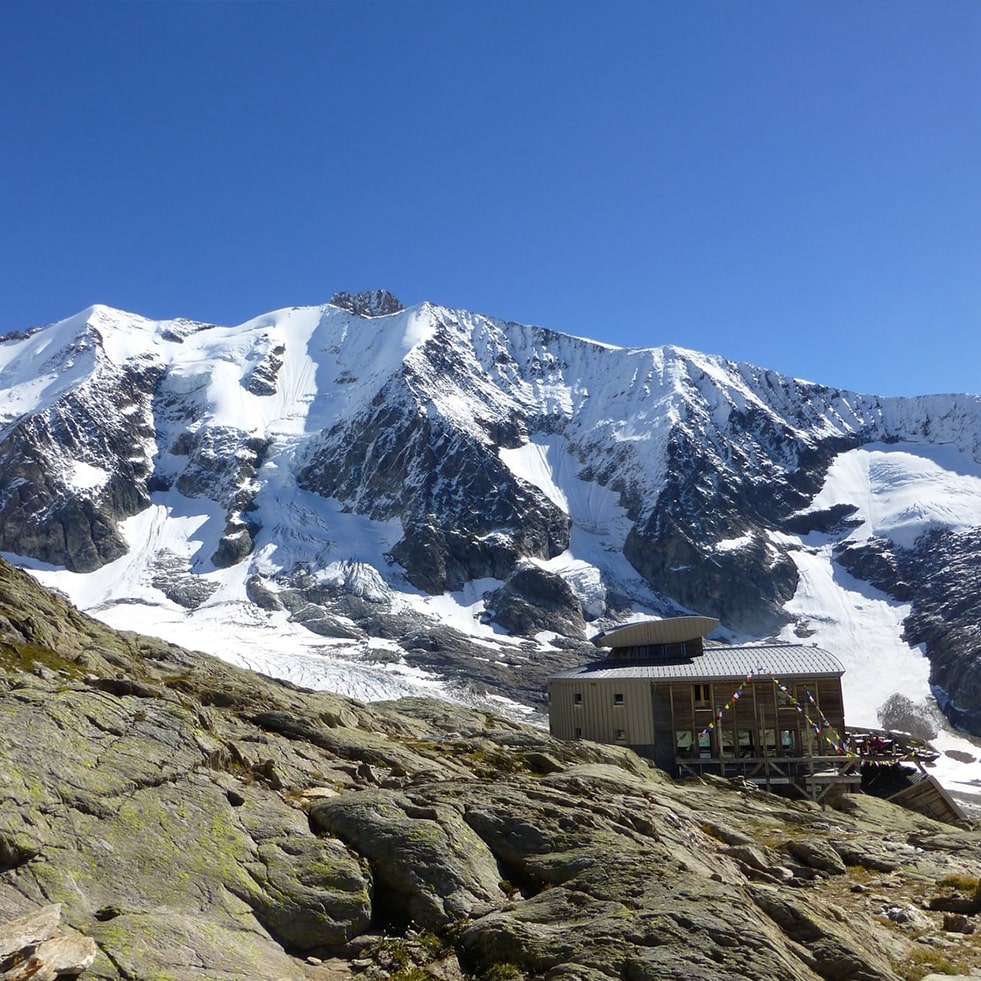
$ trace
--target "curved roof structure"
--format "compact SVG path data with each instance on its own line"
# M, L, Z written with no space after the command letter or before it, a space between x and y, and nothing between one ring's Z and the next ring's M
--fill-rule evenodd
M631 623L602 632L593 638L593 643L600 647L615 648L636 647L680 643L702 637L714 630L720 624L716 618L692 615L656 620L647 620Z

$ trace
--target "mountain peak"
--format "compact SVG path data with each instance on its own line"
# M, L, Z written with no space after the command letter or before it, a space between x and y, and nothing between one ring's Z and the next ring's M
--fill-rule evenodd
M339 307L357 315L367 317L374 317L383 316L399 312L406 308L393 294L386 290L372 290L353 294L342 291L336 292L329 301L330 305Z

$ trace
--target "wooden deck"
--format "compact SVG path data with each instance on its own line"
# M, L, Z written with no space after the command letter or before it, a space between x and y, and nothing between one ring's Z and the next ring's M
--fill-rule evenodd
M861 768L870 766L901 769L903 764L913 764L918 771L903 789L887 794L870 790L872 794L945 823L962 824L967 820L965 813L935 778L925 771L922 760L903 752L893 752L892 747L879 754L866 750L862 756L777 757L676 759L678 777L700 777L708 774L730 778L742 778L766 789L792 787L803 797L820 802L830 794L861 792L863 776Z
M676 758L679 777L693 776L698 777L708 774L730 778L742 778L768 790L774 787L794 787L804 796L818 802L830 793L853 792L861 788L860 758L835 756L781 757L706 758L702 759Z

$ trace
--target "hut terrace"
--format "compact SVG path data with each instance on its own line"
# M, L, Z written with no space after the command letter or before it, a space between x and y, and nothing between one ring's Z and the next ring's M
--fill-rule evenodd
M609 651L605 658L552 676L548 681L550 730L556 738L585 739L627 746L676 776L711 774L744 778L768 788L785 785L818 800L831 789L854 789L861 782L859 760L844 749L845 730L841 678L845 670L833 654L814 646L783 644L728 646L705 641L704 637L719 625L712 617L688 616L632 623L597 635L593 643Z

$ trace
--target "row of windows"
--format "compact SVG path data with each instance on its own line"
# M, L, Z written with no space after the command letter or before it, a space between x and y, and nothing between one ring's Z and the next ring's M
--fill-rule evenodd
M685 641L680 643L647 645L627 648L617 648L613 650L610 656L619 659L662 660L687 657L688 645ZM702 652L700 646L695 645L695 654Z
M695 684L693 687L695 707L711 707L711 686L708 684ZM614 693L612 696L613 704L618 705L624 704L624 693ZM579 705L583 704L583 697L582 693L576 692L574 695L574 704Z
M713 709L712 694L712 685L706 684L694 684L692 688L695 708ZM623 693L612 693L612 705L624 705L625 697ZM583 703L583 694L577 691L573 696L574 704L580 707ZM791 710L796 710L795 706L787 701L777 707Z
M749 729L732 730L715 730L718 740L717 752L723 757L798 756L798 732L793 729L776 730L769 728L761 731ZM677 730L675 734L675 746L676 756L681 757L709 759L714 755L712 730L703 730L696 733L690 730ZM627 732L624 728L613 729L613 741L621 743L628 743ZM579 739L583 737L582 727L575 727L574 738Z
M614 729L614 742L627 743L627 731L624 729ZM579 739L583 738L583 731L581 727L576 727L574 731L574 738Z
M711 707L711 685L707 684L695 684L693 687L694 702L696 707ZM624 693L614 693L612 697L614 705L624 705ZM574 694L574 703L578 705L583 703L583 694L578 692Z
M624 693L614 693L612 697L613 703L615 705L624 705ZM583 697L582 693L576 692L573 697L575 706L582 705L583 701Z
M713 757L713 731L718 739L717 750L722 757L799 756L797 729L767 729L762 730L746 729L731 730L727 729L703 730L697 733L687 730L677 730L676 735L676 755L680 757L709 758Z

